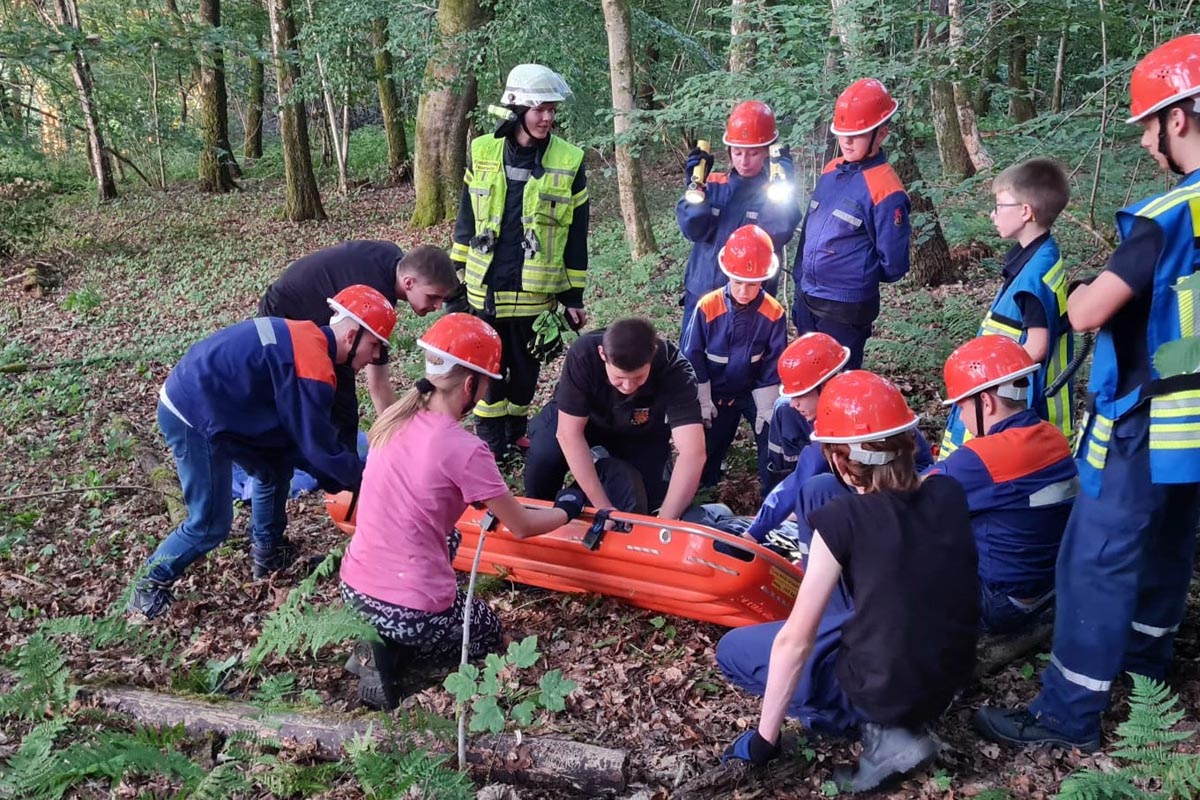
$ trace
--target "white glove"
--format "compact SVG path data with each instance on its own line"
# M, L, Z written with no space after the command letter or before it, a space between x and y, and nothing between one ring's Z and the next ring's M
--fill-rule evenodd
M752 390L752 396L757 410L754 428L755 434L759 434L770 423L775 403L779 396L779 385L773 385Z
M717 409L712 399L711 382L697 383L697 386L702 420L705 427L710 427L712 422L717 417Z

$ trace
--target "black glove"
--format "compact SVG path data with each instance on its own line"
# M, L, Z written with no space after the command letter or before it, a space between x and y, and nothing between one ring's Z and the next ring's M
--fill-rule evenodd
M735 759L749 762L755 766L763 766L780 755L781 749L778 742L773 744L763 738L756 729L746 732L726 748L721 757L721 763L726 763Z
M711 173L714 162L714 158L711 153L704 151L697 147L692 149L689 153L687 158L684 183L685 187L691 184L694 167L701 162L705 163L705 171L706 175Z
M568 488L560 491L557 495L554 502L554 508L562 510L566 513L568 522L576 518L582 513L584 506L584 495L581 489L575 488Z
M467 297L467 291L465 283L460 282L444 299L444 309L446 313L467 312L469 308Z

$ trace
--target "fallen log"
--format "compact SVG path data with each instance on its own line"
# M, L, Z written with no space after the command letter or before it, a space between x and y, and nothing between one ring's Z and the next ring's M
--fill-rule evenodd
M182 726L192 736L213 733L225 736L244 733L312 746L319 757L334 761L344 756L344 746L354 738L372 734L382 739L387 735L377 719L329 713L266 712L251 704L207 702L127 687L87 687L80 690L79 699L107 710L129 716L144 725L160 727ZM563 739L505 735L476 741L466 752L470 772L482 780L512 782L547 788L566 789L590 795L624 791L629 758L627 752Z
M1053 624L1052 620L1035 626L1029 630L1014 634L986 637L980 640L977 652L976 678L996 673L1012 662L1040 648L1052 639L1053 631Z
M182 498L182 492L174 466L165 463L158 451L147 443L146 439L128 419L114 415L110 421L110 430L128 437L132 443L134 461L145 476L153 489L157 490L162 498L172 529L182 523L187 517L187 509Z

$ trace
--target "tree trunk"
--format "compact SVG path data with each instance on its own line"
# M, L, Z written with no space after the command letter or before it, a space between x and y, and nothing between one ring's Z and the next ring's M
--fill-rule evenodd
M282 147L285 172L286 196L285 216L290 221L321 220L326 218L321 201L312 163L306 116L303 102L292 97L293 88L300 77L297 59L288 57L296 51L296 33L291 10L291 0L266 0L270 24L272 47L276 70L277 95L281 106L280 119Z
M911 249L911 278L919 285L932 287L952 282L958 279L934 205L924 192L913 187L921 185L923 181L915 156L911 138L902 130L896 130L900 137L900 144L894 164L898 177L908 189L911 204L913 233Z
M735 74L750 73L753 69L756 52L754 17L756 10L755 0L732 0L729 58L729 71ZM610 32L610 51L612 49Z
M373 48L376 82L381 114L388 143L388 169L390 179L394 182L407 180L412 175L403 118L400 110L393 77L393 61L391 53L387 48L388 26L386 18L375 18L372 23L371 39Z
M1063 98L1065 63L1067 40L1067 29L1064 25L1060 33L1051 98L1051 111L1056 114L1061 113L1063 105Z
M644 193L640 164L629 143L622 140L630 127L630 116L634 106L633 61L631 50L630 12L627 0L601 0L606 26L610 67L610 78L616 140L616 157L619 197L626 237L633 258L638 258L657 250Z
M1024 33L1015 32L1010 40L1008 54L1008 86L1010 91L1009 114L1015 122L1022 123L1034 119L1036 113L1029 91L1026 78L1027 64L1028 41Z
M462 69L463 53L453 40L460 34L478 27L486 20L478 0L441 0L438 5L437 18L439 39L435 52L427 62L424 85L429 89L419 100L416 125L415 200L412 222L415 227L428 227L456 217L464 172L467 129L467 113L476 105L477 81L473 74Z
M994 88L999 79L1000 48L994 43L1002 12L998 0L985 0L988 4L988 22L985 40L974 44L974 48L983 53L979 63L979 84L972 103L977 116L985 117L990 113Z
M978 130L975 110L972 105L970 92L965 82L959 79L961 54L965 51L965 36L962 26L962 0L948 0L947 7L949 18L949 42L951 62L956 78L952 84L954 101L962 140L975 171L984 171L989 170L995 165L984 145Z
M931 19L927 44L935 71L931 84L931 99L932 119L943 176L949 179L960 179L973 176L975 169L964 143L952 83L939 75L945 69L946 61L944 55L949 45L949 11L948 0L930 0Z
M328 134L328 139L323 136L322 165L328 165L329 146L332 146L333 155L337 165L338 183L338 193L344 196L348 190L348 180L345 156L346 152L338 133L338 117L329 80L322 55L318 51L315 57L325 110L328 121L328 128L322 130L323 135ZM306 0L309 23L315 22L315 17L312 0Z
M247 159L257 159L262 157L262 126L264 102L264 66L256 51L249 56L249 81L248 102L244 126L244 137L243 156ZM261 50L262 40L260 35L257 39L257 48Z
M229 192L236 188L235 177L241 173L234 159L228 136L228 107L223 64L223 48L212 41L204 41L200 47L201 136L202 144L199 160L198 178L201 191L220 193ZM215 33L220 27L220 0L199 0L200 18Z

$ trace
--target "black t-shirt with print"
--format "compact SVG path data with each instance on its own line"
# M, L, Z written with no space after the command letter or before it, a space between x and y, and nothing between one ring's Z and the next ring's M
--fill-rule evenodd
M598 350L603 341L604 329L581 335L569 349L555 395L559 410L573 416L589 418L589 426L614 435L626 437L668 437L671 427L702 423L694 372L690 364L674 344L660 339L646 383L630 396L624 395L611 385Z
M836 669L839 682L850 701L876 723L914 727L934 721L972 677L979 629L980 601L976 550L966 498L961 486L951 478L931 475L915 492L882 492L839 497L810 513L808 518L842 568L843 579L853 602L856 614L844 625Z

